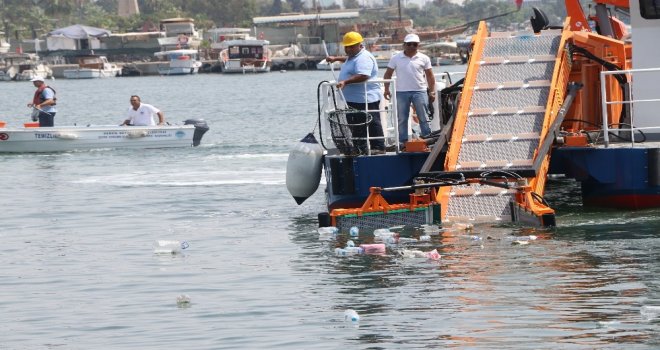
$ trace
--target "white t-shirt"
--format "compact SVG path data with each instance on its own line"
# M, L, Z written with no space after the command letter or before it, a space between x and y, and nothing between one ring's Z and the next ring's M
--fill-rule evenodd
M412 57L406 56L403 51L402 51L392 56L388 64L388 68L395 70L396 76L396 91L426 91L428 86L424 70L432 68L430 59L427 55L418 52Z
M142 126L146 126L157 125L154 118L160 110L153 106L149 104L141 103L138 109L134 110L132 106L128 108L127 118L130 122L128 123L131 125Z

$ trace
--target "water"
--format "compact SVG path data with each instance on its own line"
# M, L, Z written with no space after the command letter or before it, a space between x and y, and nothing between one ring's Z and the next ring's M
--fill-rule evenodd
M0 255L0 349L313 349L412 349L416 348L525 349L651 349L660 347L659 223L658 210L625 212L584 209L579 205L578 188L570 180L551 181L546 198L559 212L557 230L478 226L468 233L459 230L430 235L430 240L407 244L401 249L438 250L441 260L405 259L389 246L386 255L336 256L334 250L352 239L356 245L374 243L373 233L360 231L358 238L346 234L321 239L316 229L316 214L324 209L323 188L299 207L285 190L285 166L290 146L313 129L316 115L316 86L320 80L333 78L329 72L276 72L257 76L204 75L183 77L150 77L81 81L58 80L52 83L58 94L57 124L121 123L131 93L163 109L168 122L204 117L211 127L200 148L160 150L111 150L49 154L0 155L1 250ZM15 126L29 118L28 104L34 89L30 83L1 83L2 119ZM154 254L153 243L158 240L188 241L190 246L180 254ZM525 245L512 245L510 235L539 237ZM359 323L344 322L344 310L353 309L360 315ZM404 231L401 237L420 238L424 231ZM462 238L473 234L484 238L478 241Z

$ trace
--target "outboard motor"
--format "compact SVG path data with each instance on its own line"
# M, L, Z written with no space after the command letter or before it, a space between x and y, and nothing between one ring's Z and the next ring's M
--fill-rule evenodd
M195 129L193 137L193 146L198 146L200 143L203 136L209 129L209 128L205 120L201 119L188 119L184 121L184 125L194 125Z

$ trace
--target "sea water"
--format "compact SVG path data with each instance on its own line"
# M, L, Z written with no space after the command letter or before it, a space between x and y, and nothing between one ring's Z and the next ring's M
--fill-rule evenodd
M335 256L335 248L345 248L348 232L331 239L319 239L316 214L324 210L324 185L300 207L286 191L284 171L290 145L312 130L317 119L316 86L320 80L333 80L329 72L298 71L255 75L210 75L49 81L59 94L56 124L120 124L132 93L162 109L168 122L180 122L189 118L205 118L211 128L198 148L139 150L100 150L68 153L0 155L0 237L3 247L0 256L0 349L346 349L468 348L473 349L657 349L660 330L655 311L660 302L660 216L657 210L627 212L581 208L578 187L572 180L550 180L545 198L557 211L557 230L543 230L512 226L475 226L471 231L444 229L425 240L387 249L384 255ZM0 82L1 119L14 126L28 120L34 87L28 82ZM165 239L188 240L192 245L182 254L154 254L152 242ZM436 248L442 259L404 259L395 249L414 249L427 252ZM360 313L359 328L344 322L343 312L351 308ZM538 236L526 245L511 245L510 236ZM356 245L377 243L368 231L353 240ZM419 238L429 230L399 230L402 237ZM460 237L466 234L485 237L478 246Z

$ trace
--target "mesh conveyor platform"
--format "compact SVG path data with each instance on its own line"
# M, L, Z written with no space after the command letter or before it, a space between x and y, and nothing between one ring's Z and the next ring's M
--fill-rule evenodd
M445 164L448 171L512 171L531 168L539 148L554 74L562 36L561 30L545 31L540 34L526 33L493 33L484 39L480 57L472 57L469 68L477 71L474 82L465 81L464 92L468 89L471 94L463 128L454 128L450 150L458 148L457 156ZM449 191L444 220L453 221L513 221L511 203L515 201L516 191L485 185L472 185L453 186Z

